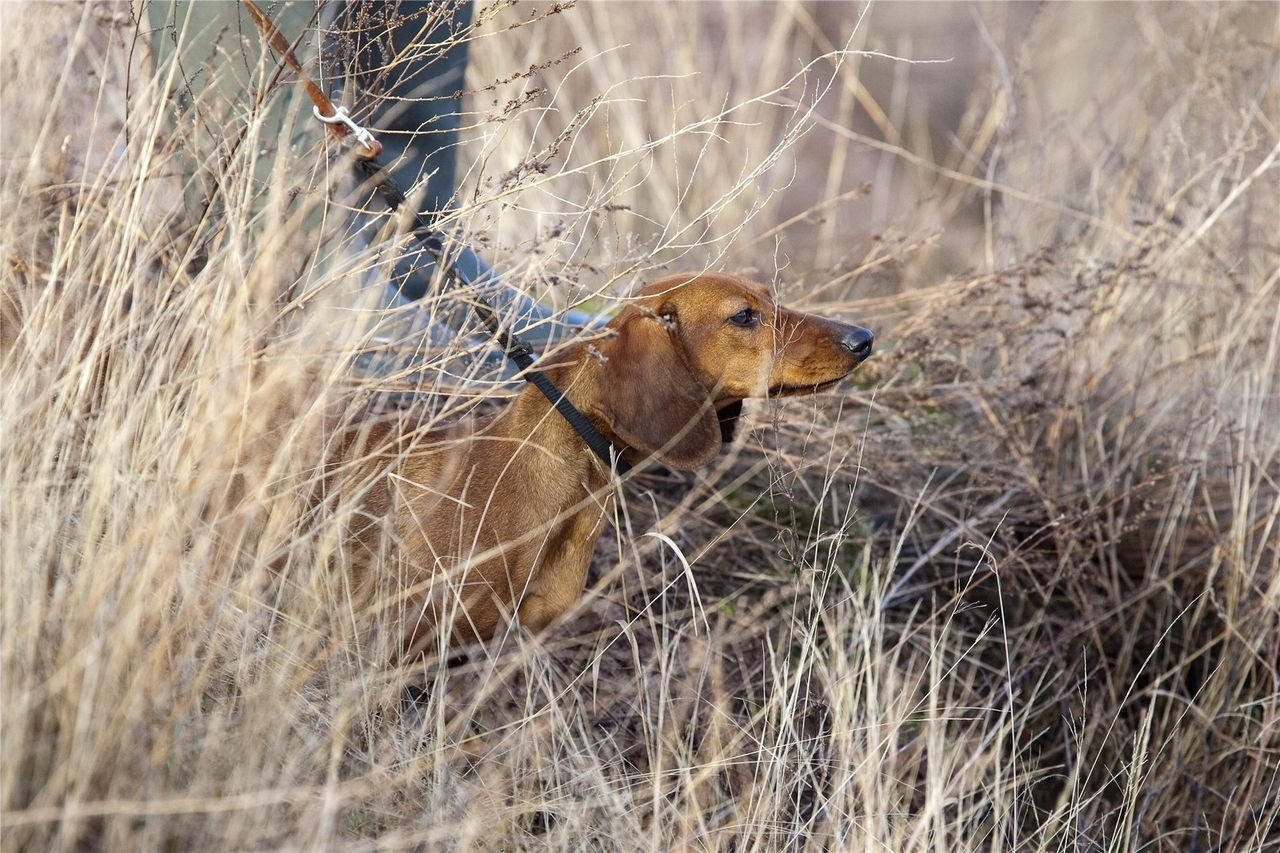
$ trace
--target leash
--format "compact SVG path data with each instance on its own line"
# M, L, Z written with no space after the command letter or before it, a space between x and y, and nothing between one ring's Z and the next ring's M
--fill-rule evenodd
M448 255L444 238L421 213L415 210L410 235L423 246L453 281L472 287L475 292L472 308L493 339L498 343L507 358L518 368L520 377L537 388L598 457L620 477L632 468L616 448L590 422L545 373L535 369L535 351L528 343L502 324L496 310L475 288L478 282L463 273ZM297 76L313 103L313 114L340 140L353 139L357 145L355 167L393 212L406 205L406 196L394 182L378 158L384 148L370 131L356 123L343 108L335 104L307 75L287 39L253 0L241 0L268 45Z

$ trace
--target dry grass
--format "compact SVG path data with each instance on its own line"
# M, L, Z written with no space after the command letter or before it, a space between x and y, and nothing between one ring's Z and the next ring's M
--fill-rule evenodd
M177 121L169 96L197 69L129 66L133 25L75 5L58 29L5 4L3 197L3 833L4 849L513 848L1261 850L1276 843L1280 802L1280 284L1276 7L936 7L941 23L923 27L901 6L859 10L838 5L582 6L527 23L529 8L480 10L462 159L468 196L455 221L526 289L559 303L610 302L662 267L750 270L790 301L874 326L882 348L855 380L815 400L755 406L752 430L706 475L631 482L580 609L547 637L509 636L460 660L393 672L382 666L379 607L351 598L340 533L356 507L308 501L333 408L363 403L387 385L352 369L379 315L351 294L387 257L343 244L338 163L305 122L293 152L277 153L269 114L301 115L289 85L267 95L192 89ZM418 356L424 376L469 369L461 346ZM260 86L273 73L250 53L235 72ZM426 682L417 706L400 703L405 684ZM239 57L234 30L216 45Z

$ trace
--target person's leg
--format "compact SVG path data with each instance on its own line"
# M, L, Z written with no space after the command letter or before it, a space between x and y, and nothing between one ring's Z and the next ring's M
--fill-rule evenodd
M467 37L473 14L472 0L399 0L395 2L369 2L365 0L330 0L324 9L326 82L335 101L341 102L345 92L374 105L366 123L375 129L384 150L380 158L400 187L415 187L420 193L420 212L432 217L449 208L456 190L456 160L468 50Z
M420 200L420 212L432 217L447 209L456 194L457 160L468 54L467 37L473 14L472 0L400 0L396 3L367 0L328 0L318 12L313 2L283 2L264 8L291 41L318 23L324 38L304 37L300 51L305 63L308 45L322 44L317 74L338 103L354 103L356 118L374 131L385 149L379 160L387 164L397 184ZM436 265L426 253L411 247L398 258L389 281L385 281L387 314L375 336L386 344L402 344L411 360L419 346L442 346L466 317L465 310L442 312L437 316L410 306L431 294ZM235 0L157 0L149 5L159 51L172 55L177 44L186 44L195 70L208 55L212 35L222 32L241 33L245 50L266 50ZM479 255L465 248L458 253L457 267L475 291L492 303L504 319L538 347L599 319L575 310L559 315L506 284ZM356 245L371 245L382 215L357 215L350 231ZM283 113L284 103L278 103L268 121L276 122ZM372 99L374 108L368 116L359 108ZM381 210L381 205L370 197L369 211ZM191 37L192 27L211 37ZM241 90L228 92L228 97L244 97Z
M381 159L401 189L415 188L420 212L430 218L439 215L454 202L462 99L468 55L467 39L473 13L472 0L402 0L398 3L373 3L362 0L331 0L326 9L326 58L334 76L332 88L358 101L372 99L376 104L369 121L385 147ZM455 264L462 279L495 307L501 316L537 345L545 345L569 331L564 328L591 325L597 318L574 310L553 322L555 312L505 284L481 256L464 247L457 252ZM389 286L398 305L421 299L431 293L436 267L426 252L409 248L397 263Z

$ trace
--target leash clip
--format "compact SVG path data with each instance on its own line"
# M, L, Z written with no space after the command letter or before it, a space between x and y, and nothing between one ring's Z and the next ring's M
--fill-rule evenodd
M382 151L382 145L368 129L356 123L347 113L344 107L333 104L334 115L328 116L323 115L318 106L313 105L313 115L322 122L329 125L343 125L353 134L356 140L370 152L370 157L375 156Z

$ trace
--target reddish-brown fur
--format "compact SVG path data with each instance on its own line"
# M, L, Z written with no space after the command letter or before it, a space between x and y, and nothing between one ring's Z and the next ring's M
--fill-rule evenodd
M370 491L365 510L389 529L409 576L400 578L403 651L413 653L429 645L441 618L449 619L454 640L489 637L508 613L533 631L544 627L581 596L592 550L602 530L612 492L609 471L537 389L530 387L490 422L431 434L403 450L404 429L369 429L346 453L367 455L383 472ZM722 445L722 413L734 414L744 398L808 393L844 378L870 351L870 332L776 306L766 288L730 275L703 273L671 276L646 287L609 325L612 335L593 344L570 346L543 370L632 464L651 456L672 469L694 469L709 462ZM758 312L759 323L743 327L743 309ZM850 335L863 335L865 349L853 350Z

